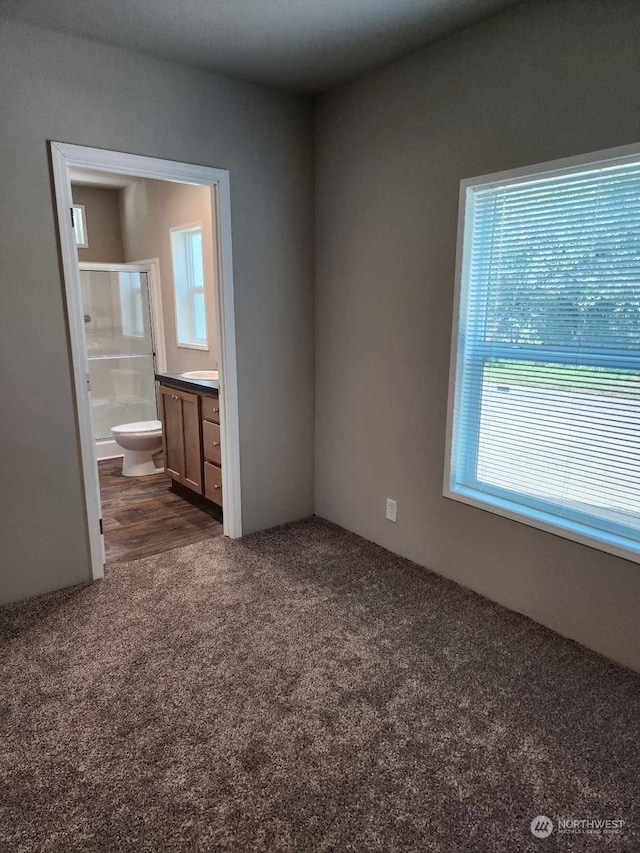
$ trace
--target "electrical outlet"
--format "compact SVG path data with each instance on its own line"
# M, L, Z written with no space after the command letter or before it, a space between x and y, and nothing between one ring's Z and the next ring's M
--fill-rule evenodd
M387 498L386 505L386 518L391 521L396 523L397 509L397 503L394 499Z

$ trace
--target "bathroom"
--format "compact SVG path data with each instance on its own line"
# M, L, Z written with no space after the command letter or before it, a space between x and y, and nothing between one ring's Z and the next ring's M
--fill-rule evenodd
M74 230L77 248L91 404L91 417L100 489L106 564L141 557L222 534L221 484L207 501L203 476L198 488L176 472L173 462L165 467L168 439L163 434L164 408L179 396L204 395L217 400L219 350L216 291L216 230L210 187L75 168L71 170ZM218 426L217 454L203 461L216 474L221 463ZM165 381L174 393L162 395ZM214 421L205 425L205 430L217 429ZM169 436L169 454L175 444Z

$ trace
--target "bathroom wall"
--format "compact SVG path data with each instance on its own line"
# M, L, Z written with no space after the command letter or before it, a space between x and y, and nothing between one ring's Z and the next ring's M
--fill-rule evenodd
M538 0L527 2L319 99L316 111L316 512L617 660L640 670L640 565L442 497L459 187L461 179L640 141L640 4L635 0ZM398 499L397 524L385 520L385 497Z
M0 338L0 399L11 402L0 422L0 601L12 601L90 579L90 565L71 369L48 148L49 139L230 169L239 402L243 526L246 533L313 513L313 155L311 110L306 99L118 48L0 19L0 187L0 317L4 321Z
M214 368L218 363L219 347L218 342L214 269L214 234L210 188L155 180L141 180L125 187L120 194L122 229L125 261L130 262L154 258L159 258L162 287L162 301L167 362L169 372ZM206 309L209 351L196 350L177 346L177 339L170 229L195 224L202 225Z
M74 203L84 205L89 248L78 248L78 255L80 262L88 261L122 263L124 259L120 210L119 190L73 184L72 189Z

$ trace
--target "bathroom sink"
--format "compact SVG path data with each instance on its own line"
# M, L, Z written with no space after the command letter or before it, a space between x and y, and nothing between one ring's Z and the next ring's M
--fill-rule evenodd
M201 380L218 380L218 370L197 370L195 371L185 372L181 374L182 378L186 379Z

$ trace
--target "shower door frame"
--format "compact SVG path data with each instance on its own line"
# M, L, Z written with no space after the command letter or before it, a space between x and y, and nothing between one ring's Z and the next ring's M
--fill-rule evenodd
M211 188L212 218L214 230L218 337L220 342L219 365L220 372L222 477L225 498L224 535L238 539L242 534L239 422L231 225L230 174L227 170L59 142L49 141L57 217L73 373L80 452L92 577L98 579L104 576L104 546L97 462L92 425L90 392L88 380L86 343L79 274L80 268L72 220L71 168L77 167L136 177L207 186Z
M158 258L152 260L127 263L106 263L86 261L79 262L79 271L116 272L138 272L147 274L149 301L152 351L154 373L163 373L167 370L160 274ZM115 441L95 439L95 445L112 444L116 446ZM112 458L114 454L110 456L101 456L97 454L98 462L103 459ZM156 418L159 410L156 391ZM114 455L122 456L121 451ZM89 388L90 394L93 389ZM87 353L87 363L89 358Z

